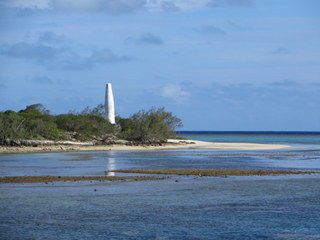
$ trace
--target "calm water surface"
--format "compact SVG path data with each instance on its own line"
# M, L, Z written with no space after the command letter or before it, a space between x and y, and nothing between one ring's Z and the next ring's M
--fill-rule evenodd
M213 142L238 142L261 143L286 144L289 144L295 146L300 146L298 145L307 146L305 145L312 146L320 146L320 132L260 132L257 134L254 132L244 132L240 133L230 132L207 132L203 135L202 132L192 131L190 132L181 132L178 136L190 139L206 141Z
M315 175L216 178L212 177L172 177L163 181L131 182L102 182L15 184L0 184L0 239L320 239L319 217L320 207L320 175ZM114 152L62 153L16 154L0 155L0 176L37 175L95 176L113 174L104 172L127 168L189 168L276 169L314 170L320 171L320 144L314 140L307 144L303 139L293 140L292 136L286 136L286 143L294 147L289 149L266 151L228 151L206 150ZM207 140L208 136L200 136L198 140ZM249 142L255 142L252 137Z

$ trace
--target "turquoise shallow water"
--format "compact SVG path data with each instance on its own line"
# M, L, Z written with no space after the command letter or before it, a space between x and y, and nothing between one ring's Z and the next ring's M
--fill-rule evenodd
M135 182L103 182L15 184L0 184L0 239L320 239L319 217L320 207L320 174L295 176L233 177L224 178L172 176L168 179L161 181ZM257 151L182 150L168 151L105 152L14 154L0 155L0 176L33 175L68 175L88 176L107 175L106 171L128 168L208 168L271 169L320 170L320 150L316 141L308 143L300 141L287 141L293 148L279 150ZM202 136L201 141L209 136Z
M214 142L238 142L261 143L275 143L280 144L301 145L305 146L306 145L320 146L320 132L293 132L289 133L283 132L266 132L257 134L253 132L236 133L228 132L230 133L216 132L206 132L206 134L201 134L201 132L193 131L188 132L182 132L178 134L178 136L190 139L205 141Z

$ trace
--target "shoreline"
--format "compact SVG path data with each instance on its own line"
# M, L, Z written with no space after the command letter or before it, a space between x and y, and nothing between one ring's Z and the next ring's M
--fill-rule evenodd
M289 145L271 144L252 143L248 143L216 142L209 142L194 140L186 140L168 139L168 142L160 145L144 145L130 146L123 144L99 145L73 144L65 145L61 144L55 145L22 146L0 146L0 154L32 153L62 152L79 152L102 151L143 151L150 150L148 151L156 150L154 151L163 150L173 150L196 149L205 149L228 150L268 150L288 148L290 147Z

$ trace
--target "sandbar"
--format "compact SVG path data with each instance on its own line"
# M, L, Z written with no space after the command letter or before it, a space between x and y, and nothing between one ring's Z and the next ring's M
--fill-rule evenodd
M320 172L316 171L299 171L277 170L259 170L237 169L124 169L120 170L115 170L111 172L115 172L137 174L150 174L173 175L197 176L225 177L232 176L259 176L282 175L306 174L319 174Z
M43 182L41 183L56 182L69 182L90 181L125 181L132 180L136 181L155 180L164 180L165 178L166 177L161 177L139 176L134 176L116 177L88 176L11 176L5 177L7 176L3 177L0 177L0 183L38 183Z
M169 139L166 143L158 144L140 145L134 146L122 144L105 145L101 145L79 144L78 143L65 145L61 144L53 145L23 146L0 146L0 154L13 153L25 153L48 152L76 152L99 151L131 151L154 150L168 150L191 149L206 149L229 150L267 150L287 148L291 146L286 145L274 144L247 143L217 142L209 142L194 140L185 140Z

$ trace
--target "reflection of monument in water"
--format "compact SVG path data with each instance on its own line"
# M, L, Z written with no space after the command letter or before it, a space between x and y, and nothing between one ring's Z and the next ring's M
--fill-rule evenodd
M112 88L112 84L110 83L109 82L106 86L105 105L105 110L108 121L112 124L115 124L115 115L114 100ZM111 171L116 169L115 157L112 156L114 156L114 152L110 151L112 152L109 152L110 157L107 157L107 167L106 172L107 170L107 176L115 176L115 173Z
M112 172L112 170L116 170L116 164L114 154L114 152L110 151L112 152L109 152L110 157L107 157L107 169L106 167L107 176L115 176L115 172Z
M112 90L112 86L111 83L108 83L106 86L105 104L105 110L107 117L107 118L111 124L115 124L115 116L114 99Z

